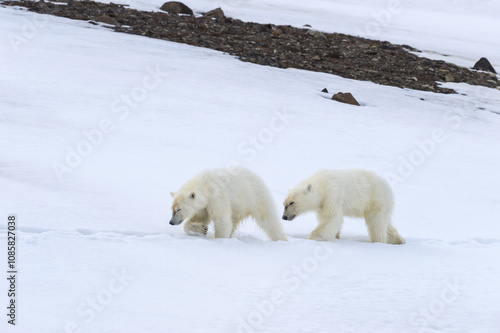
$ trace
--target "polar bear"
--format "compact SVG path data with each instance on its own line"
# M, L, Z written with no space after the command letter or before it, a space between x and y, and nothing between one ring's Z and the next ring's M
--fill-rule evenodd
M392 191L387 181L371 171L363 170L330 170L322 169L301 182L289 192L283 204L284 206L283 220L292 220L297 216L308 211L315 211L319 226L311 232L309 239L330 241L335 238L339 238L344 216L353 217L364 217L368 229L369 241L394 244L404 244L405 240L400 236L391 222L391 215L394 203Z
M186 220L184 230L188 233L200 233L206 235L209 223L214 221L215 238L231 238L239 223L250 215L272 241L287 241L269 191L261 178L250 170L242 167L235 168L213 169L203 171L187 182L175 193L171 192L173 199L171 225L177 225Z

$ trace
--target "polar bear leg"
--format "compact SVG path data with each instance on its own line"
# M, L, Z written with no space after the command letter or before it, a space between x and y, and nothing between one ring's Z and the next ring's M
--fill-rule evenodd
M396 245L404 244L406 243L405 239L399 235L396 229L393 225L389 225L387 229L387 242L390 244L398 244Z
M225 215L213 217L214 223L215 238L230 238L233 230L233 226L230 214Z
M208 230L208 226L210 222L207 211L203 210L188 220L184 222L184 231L188 234L192 235L194 234L198 234L207 235Z
M387 214L383 214L383 213L379 211L374 212L368 211L370 212L366 212L364 216L366 225L367 225L369 237L369 241L372 243L377 242L383 243L387 243L387 234L390 218Z
M271 241L276 241L280 240L283 241L287 241L286 235L285 234L280 223L277 218L268 218L267 220L260 217L255 217L256 224L263 230Z
M233 218L232 221L232 229L230 235L231 239L233 237L235 232L236 232L237 229L239 224L242 221Z
M335 217L322 219L316 229L312 231L311 236L310 234L309 239L320 241L330 241L337 237L340 233L340 230L343 223L343 216L337 216Z

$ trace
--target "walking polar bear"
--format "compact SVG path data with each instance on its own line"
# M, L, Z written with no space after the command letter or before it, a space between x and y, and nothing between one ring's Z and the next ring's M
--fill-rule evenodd
M243 167L223 169L214 169L202 171L193 178L185 183L176 193L171 192L173 199L171 225L177 225L185 221L184 230L188 233L196 233L207 234L209 222L214 221L215 238L231 238L239 223L250 215L272 241L287 240L283 230L270 193L263 181L258 175Z
M315 211L319 226L312 232L308 239L328 241L339 238L344 216L353 217L364 217L368 230L370 242L377 242L395 244L404 244L405 240L400 236L391 222L391 215L394 203L392 191L388 183L382 178L373 172L364 170L328 170L324 169L317 172L301 182L289 192L284 202L283 220L292 220L297 216L308 211Z

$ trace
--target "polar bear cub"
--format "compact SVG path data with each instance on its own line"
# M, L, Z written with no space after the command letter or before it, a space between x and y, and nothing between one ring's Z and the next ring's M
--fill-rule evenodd
M391 222L391 216L394 204L392 191L387 181L371 171L363 170L330 170L322 169L301 182L294 188L290 190L284 202L283 220L293 220L296 216L309 211L315 211L318 222L317 228L311 232L309 239L328 241L339 238L344 216L353 217L364 217L368 232L370 242L377 242L395 244L404 244L405 240L400 236Z
M173 199L171 225L177 225L186 220L184 230L188 233L200 233L206 235L209 223L213 221L216 238L231 238L239 223L247 217L252 217L258 225L272 241L287 240L285 235L270 193L263 181L258 175L243 167L236 168L212 169L203 171L187 182L175 193L171 192Z

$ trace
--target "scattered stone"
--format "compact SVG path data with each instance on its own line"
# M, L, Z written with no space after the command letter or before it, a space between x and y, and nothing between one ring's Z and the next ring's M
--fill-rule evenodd
M272 27L271 32L274 35L278 36L282 34L283 32L282 30L276 27Z
M344 93L340 92L332 96L332 100L334 100L340 102L357 106L361 106L360 105L356 99L355 99L351 93Z
M327 87L326 89L325 87L322 91L322 92L327 93L328 93Z
M487 71L497 74L495 70L489 61L484 57L483 57L474 65L473 69Z
M96 17L94 21L111 25L115 25L117 24L116 21L112 18L108 16L103 15L103 16Z
M326 40L327 38L324 34L319 31L311 29L310 28L307 32L307 34L312 36L316 38Z
M219 7L203 14L204 17L213 18L214 18L218 21L222 21L226 19L226 17L222 9Z
M455 78L450 73L446 73L444 79L445 77L445 82L455 82Z
M266 24L262 26L260 30L260 32L271 32L273 27L272 26L271 24Z
M181 2L174 1L170 1L163 4L160 8L160 10L162 10L172 14L181 14L194 15L193 11L187 6Z

